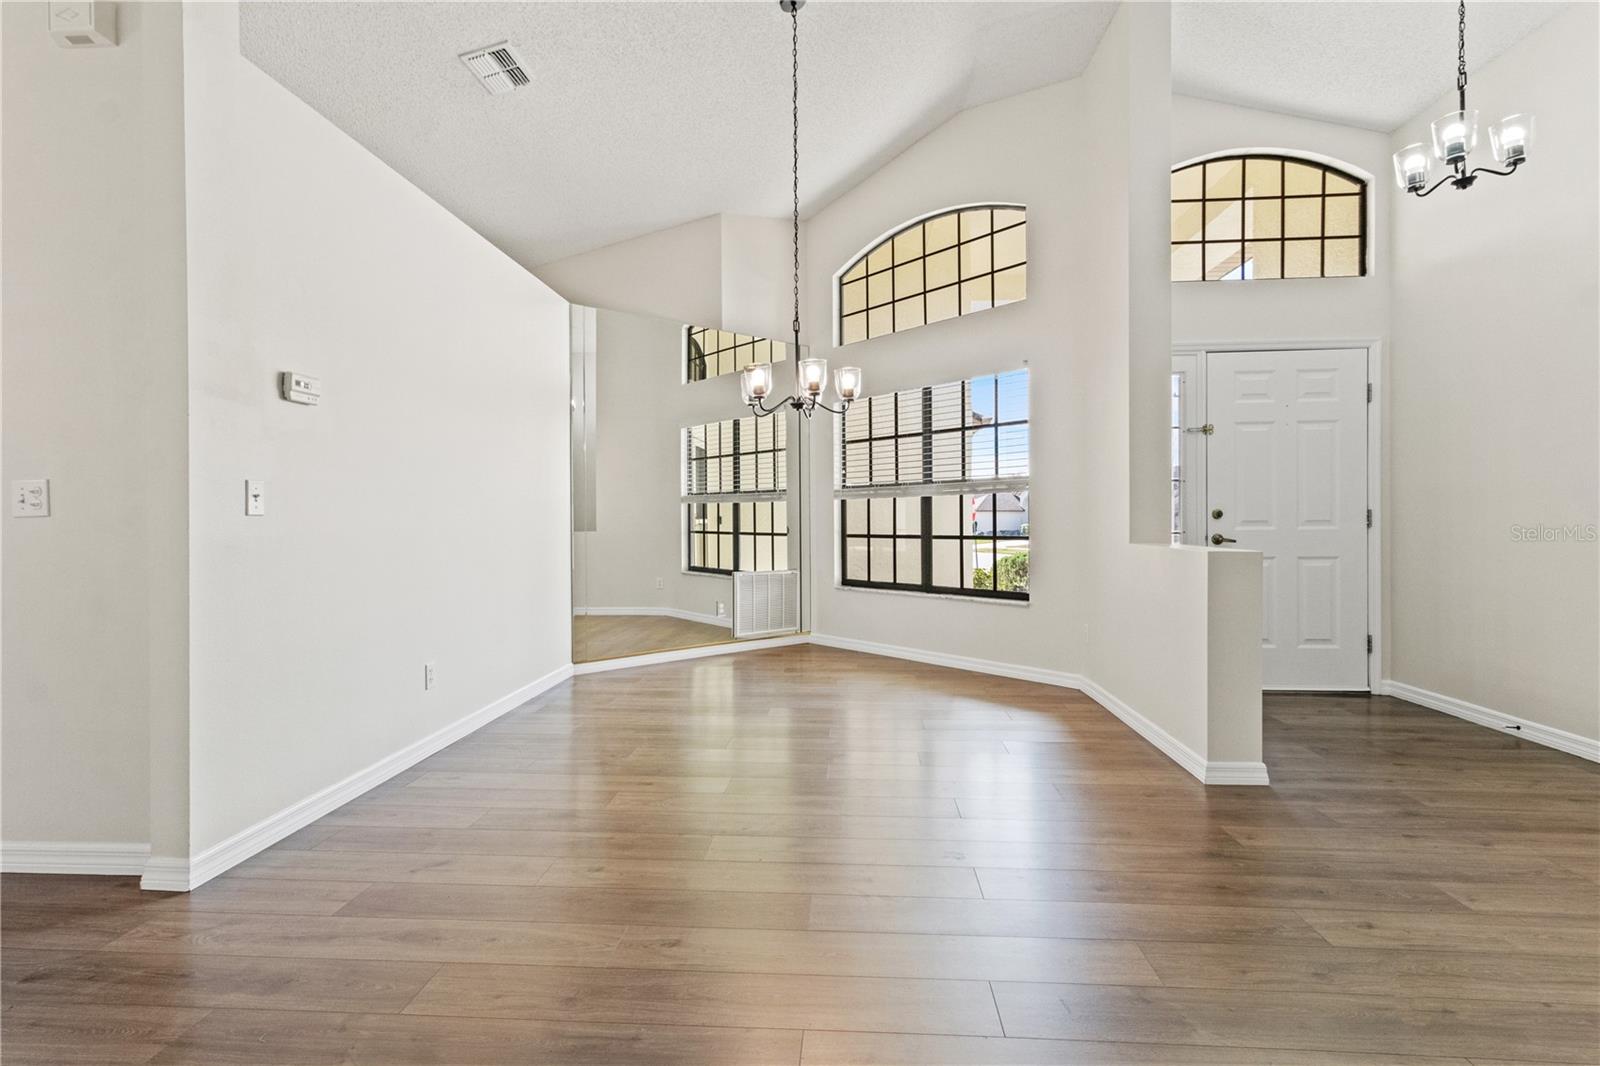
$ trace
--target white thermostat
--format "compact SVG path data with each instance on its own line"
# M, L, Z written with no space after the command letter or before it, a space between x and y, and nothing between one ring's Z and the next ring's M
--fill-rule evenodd
M298 372L285 371L280 373L280 390L283 399L290 402L308 405L319 405L321 396L320 380Z
M48 4L49 31L56 43L65 48L113 47L117 44L116 21L116 4L107 0L81 0L81 2L52 2Z

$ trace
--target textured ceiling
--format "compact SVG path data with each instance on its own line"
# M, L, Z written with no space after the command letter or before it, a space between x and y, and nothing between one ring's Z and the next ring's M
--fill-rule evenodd
M782 216L789 210L789 23L772 1L648 2L412 3L246 3L240 19L245 56L527 267L716 213ZM814 212L951 116L969 107L1081 74L1114 11L1114 3L859 2L812 0L801 14L802 212ZM1452 2L1219 2L1188 0L1173 7L1173 79L1177 92L1386 131L1401 124L1454 85L1456 13ZM1485 64L1569 3L1469 3L1468 65ZM505 96L488 96L455 57L464 50L509 39L527 63L532 85Z
M1173 83L1175 92L1385 131L1393 130L1454 87L1457 56L1457 8L1453 0L1414 2L1341 2L1337 0L1302 2L1185 2L1173 6ZM1469 88L1471 71L1498 55L1571 3L1473 2L1467 4Z
M789 20L768 0L735 2L529 3L247 3L240 19L244 55L525 266L531 266L718 212L782 217L790 208ZM1115 10L1109 3L904 2L865 3L813 0L800 14L802 101L802 203L809 214L953 115L970 107L1080 74ZM515 93L490 97L457 59L459 52L508 39L520 52L533 82Z

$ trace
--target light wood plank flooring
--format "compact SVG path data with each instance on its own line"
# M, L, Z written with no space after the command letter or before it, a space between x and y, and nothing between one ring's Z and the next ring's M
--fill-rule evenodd
M1391 699L1269 696L1265 736L1273 787L1205 789L1086 698L1069 691L812 647L793 647L578 678L483 729L186 897L139 893L135 878L3 878L3 1063L532 1064L1231 1064L1340 1066L1600 1062L1600 767Z
M601 616L578 615L573 617L573 662L580 663L732 642L732 628L659 615Z

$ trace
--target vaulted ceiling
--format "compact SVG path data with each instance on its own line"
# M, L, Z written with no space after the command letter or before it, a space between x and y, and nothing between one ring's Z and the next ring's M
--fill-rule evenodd
M521 263L529 267L715 213L782 216L789 210L789 20L768 0L730 2L492 3L247 3L240 19L244 55ZM803 212L815 211L960 110L1082 74L1116 8L1113 3L894 2L812 1L801 13ZM1174 7L1174 91L1382 130L1392 129L1454 84L1455 4L1434 2L1179 3ZM1476 3L1470 5L1469 61L1481 65L1568 4ZM489 96L457 58L460 52L508 40L525 60L532 84L508 95Z
M240 22L243 54L524 265L528 266L716 213L786 216L790 197L790 21L772 1L735 2L513 3L247 3ZM1109 3L856 3L815 0L801 11L803 201L808 211L828 201L962 109L1081 74L1115 9ZM505 96L489 96L456 57L465 50L509 40L526 62L532 84Z

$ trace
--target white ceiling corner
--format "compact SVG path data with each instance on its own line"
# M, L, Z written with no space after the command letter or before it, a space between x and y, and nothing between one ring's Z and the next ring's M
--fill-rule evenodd
M1234 0L1181 0L1173 9L1173 86L1177 93L1387 132L1399 127L1440 96L1454 88L1457 57L1457 6L1455 0L1246 2ZM1476 0L1467 4L1467 57L1470 74L1573 4Z

